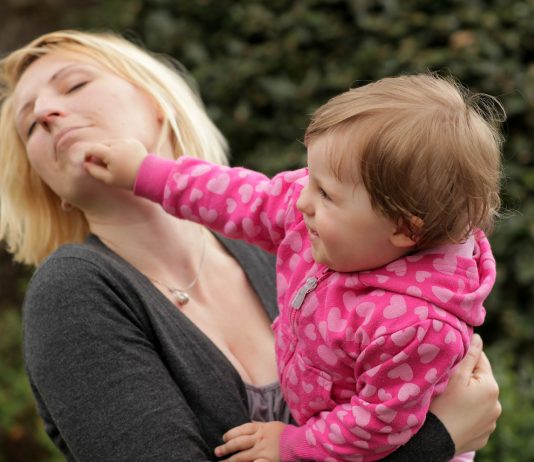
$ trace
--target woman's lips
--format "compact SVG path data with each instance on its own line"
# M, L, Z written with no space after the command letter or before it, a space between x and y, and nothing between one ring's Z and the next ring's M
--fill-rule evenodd
M56 134L54 138L54 145L56 152L57 152L63 139L72 131L76 129L76 127L66 127L61 129L60 129Z
M64 146L65 142L70 138L72 133L82 128L85 128L85 126L74 126L70 127L66 127L59 130L56 134L54 138L54 144L56 155Z

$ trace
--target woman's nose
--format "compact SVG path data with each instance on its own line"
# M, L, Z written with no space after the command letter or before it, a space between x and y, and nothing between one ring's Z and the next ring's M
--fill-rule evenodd
M65 114L58 99L51 96L44 96L36 99L34 105L34 114L37 121L38 122L46 126L52 123L56 119Z

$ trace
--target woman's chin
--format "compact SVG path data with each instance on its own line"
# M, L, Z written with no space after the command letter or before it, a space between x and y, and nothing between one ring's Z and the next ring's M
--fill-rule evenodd
M83 165L85 158L85 153L81 150L76 150L70 154L66 156L68 160L72 165L79 166L83 166Z

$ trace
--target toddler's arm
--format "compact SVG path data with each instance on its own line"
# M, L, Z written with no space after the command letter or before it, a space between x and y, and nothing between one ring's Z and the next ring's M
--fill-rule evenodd
M403 446L382 460L390 462L427 461L445 462L451 459L454 453L458 454L481 449L486 445L491 434L496 429L496 422L501 412L501 406L498 399L499 387L492 373L491 366L482 349L481 336L474 334L467 355L455 369L447 385L445 392L432 400L429 414L422 429Z
M453 446L448 453L448 446L443 438L435 439L438 426L445 425L456 446L456 453L477 450L485 446L490 435L495 430L495 423L501 412L501 407L498 400L498 386L491 372L491 365L482 351L482 343L480 337L475 334L467 355L455 370L444 393L432 401L429 411L437 415L439 420L432 416L432 423L425 421L425 428L406 444L382 460L394 462L434 460L444 461L453 456ZM257 454L277 460L274 456L263 452L258 452L261 440L270 441L265 435L265 424L254 422L234 428L222 436L225 444L216 449L216 456L223 457L235 451L242 451L232 457L246 462L258 458ZM281 432L284 428L284 424L276 422ZM429 423L432 427L432 432L428 427Z
M161 204L166 211L175 216L200 223L233 239L241 239L261 247L270 252L276 251L287 230L297 218L295 204L302 183L307 182L307 174L304 169L292 172L284 172L270 179L261 173L238 167L232 168L215 164L196 158L183 156L175 161L153 155L149 155L142 163L135 182L134 190L135 194Z
M191 157L183 156L175 160L147 154L143 145L135 140L117 140L109 142L82 145L82 154L85 168L92 176L110 185L134 190L135 194L161 204L165 210L175 216L200 223L230 238L245 240L273 253L284 236L286 226L295 220L295 202L298 197L299 185L307 180L305 169L280 174L271 180L263 174L242 168L229 168Z
M329 410L315 414L300 427L288 425L282 433L280 447L282 460L323 460L328 457L333 461L356 460L358 455L364 462L380 460L408 441L421 427L428 411L431 398L437 389L445 386L450 369L465 352L460 331L451 325L428 319L408 328L370 339L358 358L353 376L355 393L350 400ZM350 342L347 342L345 354L351 355Z

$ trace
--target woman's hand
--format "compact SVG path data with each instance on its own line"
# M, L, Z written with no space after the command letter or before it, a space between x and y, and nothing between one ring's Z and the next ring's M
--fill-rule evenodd
M496 422L501 413L501 406L498 400L499 392L499 387L492 373L491 366L488 359L482 350L482 340L479 335L475 334L472 339L467 355L458 366L454 372L443 394L434 399L430 407L430 411L435 414L445 426L454 442L457 454L480 449L486 445L489 437L496 427Z
M91 176L107 184L118 187L131 190L133 187L137 173L142 162L148 154L146 149L143 144L134 139L126 139L124 140L114 140L102 143L83 143L80 147L80 157L82 157L84 166Z

